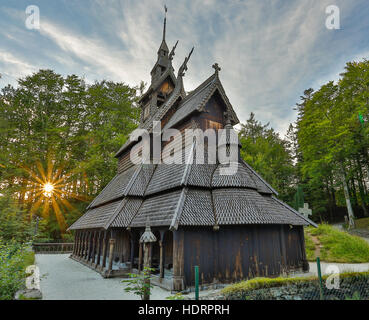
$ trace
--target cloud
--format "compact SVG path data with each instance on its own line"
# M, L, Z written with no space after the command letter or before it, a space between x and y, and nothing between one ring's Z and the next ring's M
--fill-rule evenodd
M260 121L267 123L283 134L296 116L292 108L304 90L310 87L315 88L329 80L335 80L348 60L367 56L369 49L367 38L368 21L363 18L368 7L363 0L357 0L355 4L342 0L335 1L340 8L342 30L327 30L325 26L325 8L331 4L331 0L311 1L271 1L234 1L198 0L186 1L168 0L167 44L171 47L179 39L173 66L177 69L194 44L195 50L189 63L185 79L186 90L193 90L213 72L211 65L217 61L221 67L220 79L241 121L245 121L252 111ZM10 52L17 52L17 59L27 65L13 64L12 74L30 69L29 58L24 57L32 48L34 56L32 65L53 68L62 73L71 72L84 76L91 81L105 79L124 82L135 86L142 80L149 82L150 71L156 60L156 53L161 41L164 10L163 3L150 0L139 1L129 0L91 0L82 2L69 0L57 4L41 6L41 29L39 33L32 33L34 46L28 45L24 50L11 48ZM18 40L23 33L7 31L9 41ZM14 19L25 16L14 10L6 10Z
M14 79L18 78L21 76L27 75L35 71L36 69L34 66L27 62L22 60L11 53L10 52L6 52L1 50L0 53L0 59L1 73Z

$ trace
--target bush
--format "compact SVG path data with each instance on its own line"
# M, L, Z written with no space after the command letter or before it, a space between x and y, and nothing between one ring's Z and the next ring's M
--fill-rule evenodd
M25 284L25 279L26 275L25 270L27 266L34 263L34 253L29 250L29 246L22 244L17 243L13 241L6 243L0 239L0 300L12 300L17 290L23 288Z
M255 278L250 280L244 281L228 286L221 291L225 299L236 300L250 299L254 300L285 299L287 295L291 299L301 300L304 299L320 299L318 277L280 278ZM353 295L357 296L357 292L365 298L369 297L368 293L369 283L369 272L347 272L339 275L340 281L340 289L330 291L324 287L324 295L327 300L335 300L345 298L348 294L351 298ZM329 275L322 276L324 284Z
M308 227L306 230L306 240L307 258L311 261L316 259L314 252L315 246L310 237L312 235L317 237L322 247L320 249L320 257L322 261L344 263L362 263L369 262L369 244L361 238L357 236L351 235L346 232L340 231L327 224L322 224L317 228ZM314 245L314 250L312 246L312 245Z

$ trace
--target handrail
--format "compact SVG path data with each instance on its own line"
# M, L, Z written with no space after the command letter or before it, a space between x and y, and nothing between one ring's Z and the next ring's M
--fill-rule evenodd
M32 246L33 251L40 254L45 253L69 253L73 252L74 244L75 243L33 243Z

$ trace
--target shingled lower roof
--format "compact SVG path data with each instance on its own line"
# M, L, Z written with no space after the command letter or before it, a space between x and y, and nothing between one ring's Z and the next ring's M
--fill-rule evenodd
M114 202L106 204L100 207L90 209L80 218L76 222L70 226L70 230L82 229L97 228L103 228L114 213L118 208L122 201L120 200Z
M309 225L309 223L296 214L282 206L271 197L269 196L262 196L256 191L251 189L231 188L219 189L213 190L213 198L216 218L219 225L252 224L280 224L303 225Z

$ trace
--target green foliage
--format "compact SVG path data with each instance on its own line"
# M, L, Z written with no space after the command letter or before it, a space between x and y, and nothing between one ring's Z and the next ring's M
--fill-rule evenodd
M20 242L29 241L33 235L34 225L33 221L30 222L16 204L14 200L10 195L6 193L0 196L0 240L2 237L3 240L8 241L15 239Z
M145 267L142 272L137 274L135 273L129 273L129 275L130 279L126 280L122 280L122 283L126 283L129 285L123 289L126 290L124 291L133 293L138 296L143 300L146 293L149 297L150 296L150 292L153 287L150 280L151 280L151 273L156 269Z
M28 265L34 264L34 253L30 251L28 246L17 243L13 241L6 243L0 239L0 300L12 300L15 294L15 292L23 287L25 283L25 276L26 278L25 270Z
M179 292L171 296L166 297L167 300L183 300L185 299L182 293Z
M86 200L92 199L109 182L116 172L117 159L113 158L115 153L127 139L129 133L138 125L139 109L136 105L137 97L137 88L132 88L125 84L108 81L102 81L89 85L76 75L62 76L51 70L40 70L40 71L19 80L17 88L10 85L1 89L0 96L0 194L8 193L13 195L24 217L31 221L29 216L31 207L35 206L37 190L35 184L30 183L29 171L36 172L39 164L46 169L50 159L62 177L66 177L68 184L63 188L64 200L60 207L61 213L65 218L67 225L73 223L84 211L87 205ZM62 235L59 227L60 217L55 217L56 209L50 205L52 214L48 215L43 210L46 206L45 202L32 214L44 217L44 224L41 228L42 238L61 239Z
M293 206L297 211L299 208L303 208L304 204L304 194L302 189L300 185L299 187L298 185L296 194L294 196L294 206Z
M296 132L298 140L299 159L298 166L299 179L305 184L304 189L316 220L319 216L320 220L333 220L337 206L345 207L348 199L356 212L360 207L365 216L369 214L367 208L369 201L365 179L368 175L369 165L368 151L369 143L369 129L368 125L369 105L369 61L365 60L360 62L351 62L347 63L345 71L337 83L329 82L315 92L311 89L306 91L301 103L297 105L299 115L296 126ZM343 181L347 181L349 194L346 198L343 191Z
M274 188L279 192L282 199L285 200L290 198L290 194L295 192L290 184L294 178L294 174L295 170L293 166L292 157L289 151L289 145L287 141L280 138L278 134L272 128L268 128L269 124L263 125L255 119L254 113L251 113L250 118L243 124L241 124L241 130L239 134L240 142L242 146L241 153L242 158L258 172Z
M311 277L305 277L285 278L281 277L275 278L256 278L249 280L239 282L235 284L230 285L226 287L221 291L225 296L234 295L241 295L248 292L259 289L268 288L280 287L295 284L305 284L311 282L317 282L318 278L313 276ZM353 278L362 278L364 282L369 276L369 272L347 272L340 274L340 279ZM324 281L331 275L325 275L321 277Z
M312 241L310 237L312 235L317 237L322 247L320 249L320 257L322 261L344 263L364 263L369 261L369 244L361 238L357 236L351 235L346 232L340 231L327 224L322 224L317 228L308 227L305 235L306 239L306 243L311 244ZM313 249L309 246L307 250L309 260L312 261L316 259Z
M287 278L280 277L276 278L256 278L249 280L240 282L226 287L221 291L225 295L235 294L243 292L248 292L254 290L265 288L278 287L284 286L290 284L306 283L310 281L313 281L317 279L316 277L309 277L291 278Z
M308 261L315 261L316 257L315 254L315 248L316 250L315 244L312 239L309 233L306 232L306 228L305 230L305 241L306 257Z

